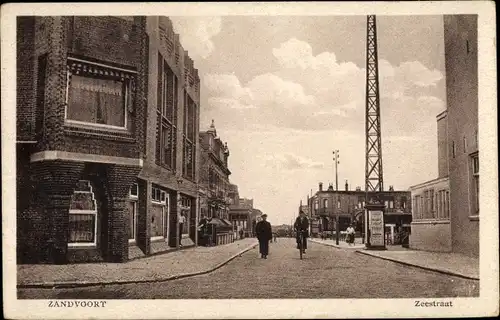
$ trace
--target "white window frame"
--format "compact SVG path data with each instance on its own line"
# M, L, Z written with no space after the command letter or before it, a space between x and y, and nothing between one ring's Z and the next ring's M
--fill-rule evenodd
M134 217L133 222L134 220L133 233L133 239L128 239L128 243L131 244L135 244L137 239L137 223L138 195L139 195L138 188L138 184L134 183L131 187L129 191L129 201L133 203L134 209ZM138 192L135 194L133 194L132 191L134 189Z
M159 236L150 237L150 240L153 241L157 240L168 239L168 216L167 211L169 210L169 206L167 206L168 202L168 197L166 191L163 190L155 187L152 187L152 194L156 196L156 190L160 190L160 198L158 199L151 199L152 204L161 205L162 209L162 230L163 235ZM165 231L167 225L167 230L166 235L165 233L164 235ZM162 194L164 197L163 201L162 199Z
M470 198L475 194L475 199L470 200L475 200L475 204L473 201L469 201L470 205L470 212L469 219L475 219L479 217L480 210L480 206L479 195L480 190L475 190L480 188L480 186L476 186L476 178L480 184L479 156L478 151L469 155L470 162L471 178L471 186L473 190L473 193L469 192ZM476 172L475 163L476 158L478 163Z
M67 73L65 98L65 111L64 115L65 123L85 126L106 129L110 129L124 131L128 131L128 100L130 88L130 81L124 82L125 86L123 110L125 115L124 120L124 126L117 126L105 124L94 123L76 120L68 119L67 114L69 103L69 93L71 78L72 74L71 69L68 64L67 69ZM109 65L87 61L88 60L79 59L71 57L67 57L68 62L80 62L85 64L92 65L103 68L110 69L136 75L137 73L136 71L115 67ZM99 78L102 80L107 80L104 78ZM86 77L83 74L82 77Z
M97 245L97 239L98 235L97 233L98 217L97 204L91 183L87 180L84 180L88 182L88 186L90 187L90 192L92 195L92 201L94 202L94 206L95 210L85 210L69 209L69 215L88 214L92 214L95 216L94 233L94 240L92 243L88 242L69 242L69 238L68 241L68 247L96 247ZM74 193L87 193L89 192L83 191L74 191Z

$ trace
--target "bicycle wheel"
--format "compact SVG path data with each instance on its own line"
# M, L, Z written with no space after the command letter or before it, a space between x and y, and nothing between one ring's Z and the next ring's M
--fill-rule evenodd
M299 237L299 243L300 241L299 245L300 257L301 261L303 258L303 236L301 233Z

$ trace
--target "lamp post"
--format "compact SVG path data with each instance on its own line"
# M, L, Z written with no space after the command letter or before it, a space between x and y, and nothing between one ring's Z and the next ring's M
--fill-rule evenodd
M335 190L338 191L338 164L340 163L339 158L339 150L335 150L331 153L333 153L333 158L335 165L335 186L336 184ZM339 245L339 209L338 204L335 209L335 219L336 239L336 245ZM332 206L335 206L334 202L333 204L332 202Z
M335 150L334 152L333 150L333 159L335 163L335 177L336 189L334 190L338 191L338 171L337 166L339 163L339 150Z

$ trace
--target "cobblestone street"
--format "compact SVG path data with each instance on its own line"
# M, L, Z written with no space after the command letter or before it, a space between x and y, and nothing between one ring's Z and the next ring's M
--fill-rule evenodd
M121 285L108 285L69 289L18 289L18 299L46 299L51 298L72 299L190 299L211 298L215 299L240 298L248 299L265 298L405 298L448 297L477 297L479 292L479 281L468 280L402 265L357 253L352 250L342 250L314 243L310 243L304 260L300 260L292 238L278 238L278 242L270 244L270 254L267 260L259 258L258 249L253 249L221 268L209 274L165 282Z

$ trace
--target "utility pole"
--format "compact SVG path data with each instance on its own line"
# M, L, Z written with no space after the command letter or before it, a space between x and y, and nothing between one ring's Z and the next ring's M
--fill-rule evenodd
M338 171L337 166L339 163L339 150L335 150L334 152L333 150L333 155L334 155L333 159L335 163L335 175L336 191L338 191Z

